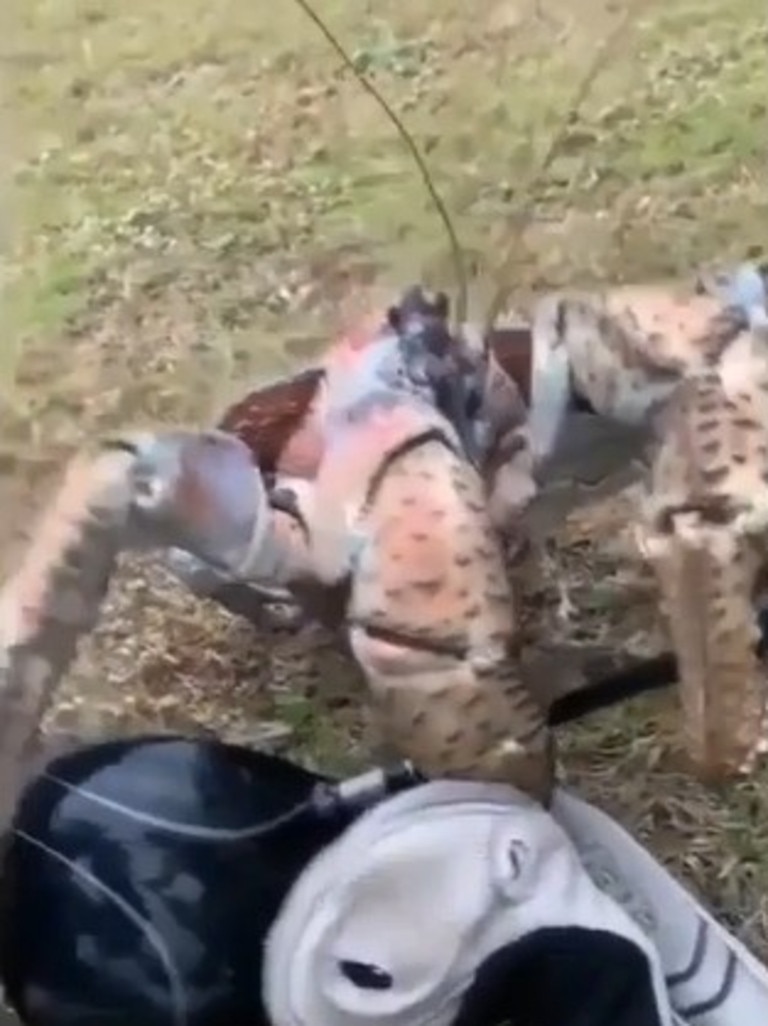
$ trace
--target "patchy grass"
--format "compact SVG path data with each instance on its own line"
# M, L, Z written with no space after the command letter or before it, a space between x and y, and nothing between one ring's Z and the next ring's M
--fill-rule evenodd
M0 358L0 483L6 523L21 524L48 471L89 433L140 420L209 422L247 380L278 372L314 352L371 283L400 284L418 275L453 284L444 233L393 127L349 75L303 13L292 5L133 0L9 0L0 53L4 89L2 135L11 156L2 264L4 338ZM564 281L627 280L686 275L696 261L763 253L767 236L766 129L768 31L763 0L694 0L638 5L629 32L583 107L568 122L562 149L544 175L531 183L531 171L567 109L581 75L626 3L496 0L475 7L455 0L380 0L374 5L317 0L322 14L393 103L425 151L466 247L473 274L474 312L480 314L490 274L511 242L510 220L523 209L529 220L524 244L516 240L515 285L520 289ZM259 639L149 578L141 567L128 573L101 631L85 652L58 713L125 729L151 721L191 728L199 723L250 737L265 720L286 725L302 752L340 766L365 751L352 699L329 699L326 714L308 715L318 683L349 676L331 646ZM679 770L670 701L657 701L605 716L566 735L566 764L585 791L615 811L710 900L757 949L768 951L768 803L764 778L713 795L691 783ZM582 633L603 635L608 625L617 644L658 641L653 596L633 579L628 553L609 556L591 544L627 521L621 505L607 528L586 520L585 543L564 539L564 556L584 606ZM596 564L606 599L595 598Z
M3 52L19 140L13 199L18 225L6 272L10 280L5 377L22 438L25 420L56 434L81 434L84 426L145 415L162 419L193 417L222 403L232 379L285 366L286 354L308 352L324 339L337 310L316 310L320 298L334 300L374 274L400 282L425 271L451 283L444 232L394 129L297 7L288 3L268 13L241 3L121 4L113 0L19 0L15 28ZM510 0L485 5L482 17L454 0L350 6L327 0L321 12L395 105L424 150L470 254L492 269L505 243L505 220L522 206L532 218L534 258L525 254L517 275L538 280L679 273L700 256L761 246L765 212L766 26L760 0L637 6L638 18L580 114L569 123L562 152L539 183L527 188L531 167L566 111L577 81L618 14L595 0L528 7Z

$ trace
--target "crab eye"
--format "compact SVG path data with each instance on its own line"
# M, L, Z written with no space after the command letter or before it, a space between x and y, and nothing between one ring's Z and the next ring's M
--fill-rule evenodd
M338 965L343 976L358 988L366 990L389 990L393 984L393 979L391 975L376 965L352 960L341 960Z

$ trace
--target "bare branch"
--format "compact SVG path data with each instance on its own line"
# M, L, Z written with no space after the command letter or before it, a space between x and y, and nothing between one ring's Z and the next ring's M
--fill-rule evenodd
M602 44L579 84L557 130L553 133L541 159L518 192L522 197L530 197L543 178L562 149L568 134L568 129L588 98L597 79L609 64L626 33L646 4L648 0L628 0L624 13ZM497 286L486 316L484 328L487 335L502 311L511 291L511 272L523 242L523 234L531 219L530 214L519 209L508 218L512 233L505 250L505 254L495 275Z
M357 67L340 42L307 0L295 0L317 27L341 59L343 63L382 109L397 131L410 153L420 173L425 186L442 222L448 236L458 291L455 319L460 326L466 320L468 305L468 282L463 250L446 206L435 185L426 162L413 137L406 128L403 122L377 88Z

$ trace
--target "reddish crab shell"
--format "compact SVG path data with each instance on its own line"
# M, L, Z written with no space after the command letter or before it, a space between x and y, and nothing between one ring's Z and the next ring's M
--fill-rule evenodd
M290 476L311 476L317 465L320 451L320 441L312 425L312 414L324 373L320 367L312 367L254 390L226 410L218 426L221 430L233 433L242 439L251 450L262 472L269 474L279 471ZM532 335L529 327L513 327L492 330L490 337L491 346L497 360L518 386L525 402L529 403L532 359Z

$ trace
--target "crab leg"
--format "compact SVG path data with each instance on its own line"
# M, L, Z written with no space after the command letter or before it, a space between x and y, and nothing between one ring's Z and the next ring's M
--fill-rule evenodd
M648 538L643 548L655 572L679 667L684 743L690 759L704 778L715 782L725 777L752 771L761 746L765 709L766 688L763 669L753 652L760 636L754 617L754 592L758 566L757 554L748 540L723 526L708 524L704 513L695 512L672 515L667 535Z
M108 449L91 458L80 456L69 465L61 488L51 506L45 511L19 569L3 586L0 595L0 822L4 825L11 817L24 767L40 723L58 683L74 657L79 637L91 630L97 620L115 564L120 538L125 528L130 501L128 473L133 457L121 449Z
M640 547L654 567L679 664L685 740L690 759L704 778L715 780L752 770L765 734L766 690L765 670L754 651L760 634L755 622L755 607L766 556L768 530L768 362L751 335L745 334L716 369L694 376L679 387L662 422L659 448L653 467L643 523L639 531Z
M500 543L486 511L481 478L449 448L435 439L397 461L382 482L363 522L369 541L357 564L349 606L350 640L354 652L365 672L383 736L428 776L506 781L546 802L549 797L553 776L553 755L544 710L521 680L517 656L517 611Z

